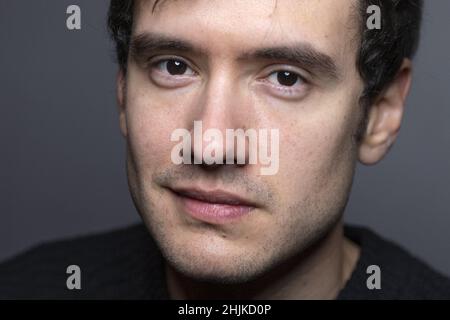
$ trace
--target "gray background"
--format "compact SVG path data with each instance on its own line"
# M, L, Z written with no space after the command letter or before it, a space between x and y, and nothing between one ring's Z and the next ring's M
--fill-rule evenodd
M0 248L0 260L7 258L38 242L115 228L139 221L128 192L125 173L125 144L119 132L114 82L115 78L114 50L106 35L105 23L108 0L47 1L0 0ZM389 155L375 167L358 166L353 189L347 209L346 221L368 226L405 247L444 273L450 275L450 129L447 122L450 118L450 43L448 33L449 25L450 1L426 1L422 42L416 61L415 79L399 139ZM71 4L79 4L82 10L82 31L66 30L66 7Z

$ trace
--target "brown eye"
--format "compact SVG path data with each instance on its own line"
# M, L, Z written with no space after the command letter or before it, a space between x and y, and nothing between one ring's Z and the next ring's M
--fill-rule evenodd
M296 84L297 82L300 78L298 74L288 71L278 71L277 73L276 71L277 77L277 81L280 85L290 87Z
M265 77L263 82L270 85L268 87L269 92L276 96L283 98L290 99L299 99L305 96L311 86L309 81L303 76L301 72L291 71L290 68L284 68L281 65L280 67L272 71Z
M173 76L192 75L196 73L189 67L187 63L183 62L182 60L174 59L165 59L157 62L153 65L156 70L157 68L160 72Z
M177 60L168 60L166 63L166 69L170 75L182 75L186 72L187 68L187 66L184 62Z

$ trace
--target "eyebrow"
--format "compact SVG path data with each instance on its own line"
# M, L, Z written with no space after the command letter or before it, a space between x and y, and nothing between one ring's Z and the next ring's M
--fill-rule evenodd
M274 60L296 65L306 69L310 73L327 78L331 80L336 80L340 78L339 70L333 59L328 55L314 48L310 43L300 42L295 44L290 45L260 48L247 52L241 54L237 59L242 61L261 60ZM173 37L155 33L144 32L140 34L133 36L130 42L130 54L136 61L141 62L146 60L154 51L175 51L197 55L206 55L206 51L185 40Z
M340 74L337 66L333 59L328 55L319 51L309 44L301 42L294 45L274 47L257 49L249 53L243 54L239 59L248 60L260 59L267 60L274 60L296 65L305 68L312 73L332 80L336 80L340 78Z
M176 51L195 54L204 54L203 50L197 48L193 45L187 41L163 35L151 33L146 32L132 37L130 44L130 56L139 62L148 58L149 55L156 51Z

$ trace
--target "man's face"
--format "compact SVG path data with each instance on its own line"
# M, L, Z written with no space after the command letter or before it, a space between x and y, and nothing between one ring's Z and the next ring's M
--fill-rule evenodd
M196 278L233 282L246 281L259 275L292 256L303 251L340 220L350 190L357 153L354 137L361 115L358 101L363 85L355 67L358 45L356 1L320 0L316 1L283 0L213 1L209 0L183 1L165 0L152 12L153 1L139 1L135 11L133 37L148 45L137 44L135 54L130 55L122 98L121 127L128 144L127 168L132 196L143 219L169 262L180 271ZM171 161L171 151L175 144L170 138L174 129L185 128L192 132L195 120L202 121L203 129L216 128L225 134L225 129L279 129L279 171L273 175L260 175L261 164L203 166L186 164L176 165ZM251 204L247 214L228 220L212 221L196 218L189 214L185 199L175 192L180 190L217 191L237 195Z

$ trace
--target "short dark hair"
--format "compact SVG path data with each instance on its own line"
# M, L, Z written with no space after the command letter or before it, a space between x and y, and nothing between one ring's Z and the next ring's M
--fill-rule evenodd
M363 108L363 117L356 136L357 142L361 139L367 124L368 108L374 100L394 79L400 68L404 58L412 59L416 52L419 43L423 6L423 0L360 0L358 12L360 31L360 43L356 66L365 85L364 91L360 99L360 103ZM108 16L108 30L116 45L116 52L118 64L122 70L126 71L128 55L133 23L133 15L135 0L111 0ZM366 25L368 15L367 8L372 5L377 5L381 12L382 25L380 29L369 29ZM159 0L156 0L153 6L154 10Z

